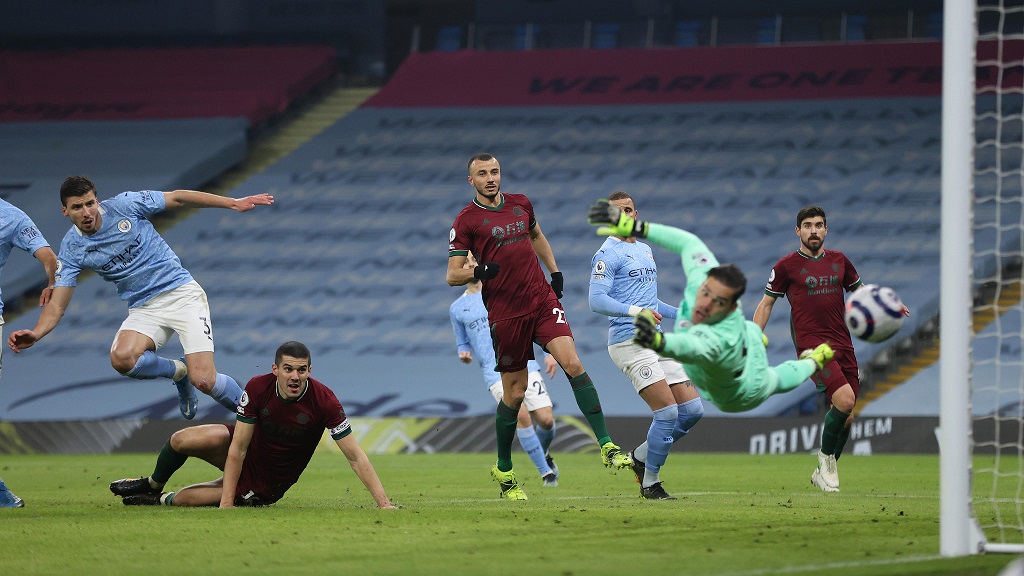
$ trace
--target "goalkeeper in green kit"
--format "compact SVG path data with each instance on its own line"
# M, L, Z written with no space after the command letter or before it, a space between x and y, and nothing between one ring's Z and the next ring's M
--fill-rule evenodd
M702 396L724 412L744 412L755 408L770 396L793 390L832 359L834 353L827 343L803 352L798 360L787 361L777 366L769 366L766 351L767 339L758 325L744 318L739 300L746 288L746 278L738 267L731 264L721 265L701 239L691 232L665 225L642 222L628 216L613 204L601 198L591 206L588 217L589 224L601 226L596 233L603 236L640 237L681 255L682 263L687 282L674 333L663 334L648 310L636 317L634 342L680 361Z

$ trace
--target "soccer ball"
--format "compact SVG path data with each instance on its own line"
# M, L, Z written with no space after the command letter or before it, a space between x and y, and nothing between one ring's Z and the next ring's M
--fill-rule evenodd
M874 343L885 341L894 335L900 328L905 320L902 311L903 305L899 296L892 288L871 284L867 284L856 290L849 298L845 307L845 322L851 334L859 339Z

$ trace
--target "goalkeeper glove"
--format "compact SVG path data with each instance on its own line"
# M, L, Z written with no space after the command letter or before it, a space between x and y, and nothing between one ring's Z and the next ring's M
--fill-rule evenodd
M564 281L562 272L552 272L551 275L551 286L557 298L561 299L563 295Z
M648 224L628 216L617 206L604 199L599 199L589 208L588 221L591 225L598 225L597 234L602 236L639 237L647 237Z
M653 315L650 310L644 309L634 320L635 331L633 341L640 346L654 350L658 352L662 351L665 346L664 336L658 329Z
M499 264L492 262L480 264L474 268L473 277L481 280L494 278L499 273Z
M767 336L763 333L762 332L761 338L762 336L762 341L765 348L767 348L769 343L769 340Z

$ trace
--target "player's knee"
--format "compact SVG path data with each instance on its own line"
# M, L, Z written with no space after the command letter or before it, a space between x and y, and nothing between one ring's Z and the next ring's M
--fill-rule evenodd
M704 407L702 402L699 398L690 401L680 406L679 417L681 424L688 430L694 426L704 415Z
M554 425L554 418L552 413L542 413L538 411L533 414L533 420L537 426L546 430L550 430Z
M112 349L110 353L110 358L111 366L120 374L125 375L133 369L138 361L139 355L129 353L125 353L116 349Z
M841 389L834 394L832 398L832 405L838 410L848 414L852 412L856 403L856 396L850 391Z
M216 372L211 375L199 373L194 375L190 372L189 377L190 382L199 390L205 394L209 394L213 388L216 381Z
M584 367L578 357L574 357L562 365L563 372L565 373L567 378L572 378L581 374L584 372Z
M172 450L179 453L183 453L187 451L187 445L188 429L183 429L173 433L169 440L169 443Z

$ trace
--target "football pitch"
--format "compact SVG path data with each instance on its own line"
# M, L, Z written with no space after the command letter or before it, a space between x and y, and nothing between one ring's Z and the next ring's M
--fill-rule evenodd
M277 504L269 508L228 510L125 506L106 489L111 480L150 473L156 454L110 455L13 455L0 458L0 474L27 507L0 511L0 574L312 574L502 574L579 576L651 574L664 575L872 574L996 574L1016 557L993 554L949 559L938 556L939 523L938 460L937 456L846 456L840 460L842 493L822 494L808 480L816 459L810 455L673 454L661 477L676 501L643 501L630 471L613 474L601 466L597 452L555 455L562 474L559 487L545 488L521 451L513 454L528 502L503 502L488 474L492 454L371 455L389 496L402 510L379 511L341 455L318 451L299 483ZM219 470L193 458L171 480L168 489L219 477Z

